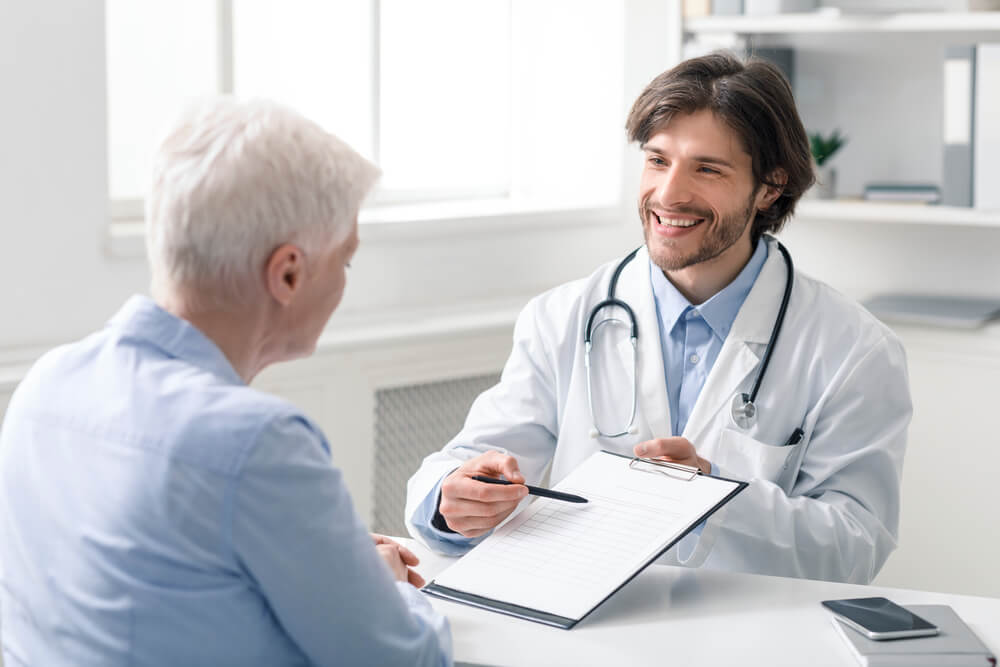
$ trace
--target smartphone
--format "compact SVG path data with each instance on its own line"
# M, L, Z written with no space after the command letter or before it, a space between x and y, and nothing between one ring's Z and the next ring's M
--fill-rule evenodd
M937 626L883 597L863 598L821 601L821 604L837 614L837 619L871 639L880 640L927 636L939 634Z

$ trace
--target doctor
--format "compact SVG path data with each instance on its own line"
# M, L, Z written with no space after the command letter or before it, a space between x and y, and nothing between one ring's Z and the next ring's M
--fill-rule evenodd
M872 581L897 543L901 470L911 407L903 348L892 332L860 307L825 285L795 271L774 238L813 179L808 142L786 79L771 65L718 53L687 61L655 78L635 102L627 121L628 137L639 144L645 159L637 205L646 243L628 263L616 258L585 279L563 285L530 301L517 320L512 351L499 384L478 397L461 432L440 452L430 455L409 482L406 516L410 533L436 550L456 555L470 549L511 513L527 493L524 485L487 485L470 478L473 474L502 475L515 482L539 483L549 469L554 484L598 449L670 460L750 483L749 488L666 555L664 562L757 573L863 583ZM637 336L634 360L630 316L620 304L601 307L593 317L591 363L588 374L584 341L593 310L605 299L617 271L614 297L633 310Z

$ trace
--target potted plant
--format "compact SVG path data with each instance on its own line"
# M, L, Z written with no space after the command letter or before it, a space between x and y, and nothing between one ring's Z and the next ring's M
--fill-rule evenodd
M817 182L813 189L813 196L824 199L833 199L836 186L836 173L834 168L828 164L830 160L847 141L846 137L842 136L839 130L835 130L827 136L817 132L809 134L810 146L815 168Z

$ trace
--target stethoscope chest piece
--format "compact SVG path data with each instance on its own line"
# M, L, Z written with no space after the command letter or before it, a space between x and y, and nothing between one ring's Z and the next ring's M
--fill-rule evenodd
M750 400L750 396L745 393L737 393L733 398L731 409L732 419L738 427L744 430L748 430L756 424L757 418L757 410L755 404Z

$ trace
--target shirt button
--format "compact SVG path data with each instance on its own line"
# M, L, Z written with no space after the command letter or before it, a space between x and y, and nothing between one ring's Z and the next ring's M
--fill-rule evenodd
M696 354L692 354L689 359L691 364L696 364L700 361L700 357Z

